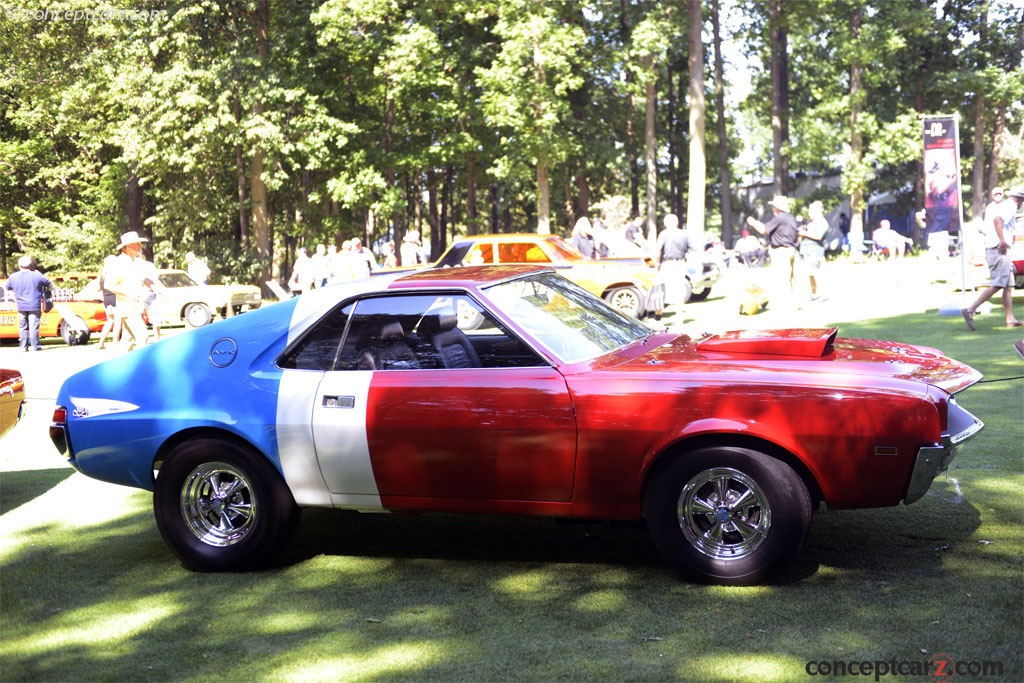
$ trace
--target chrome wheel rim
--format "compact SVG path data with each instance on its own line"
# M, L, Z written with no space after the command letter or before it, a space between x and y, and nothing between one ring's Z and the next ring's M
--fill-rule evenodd
M180 500L182 514L188 528L203 543L218 547L230 546L240 542L253 530L257 512L257 503L252 484L244 472L228 464L217 462L210 462L199 466L187 477L182 487Z
M764 492L754 479L733 468L713 468L698 473L683 488L677 503L677 517L682 532L692 546L707 557L725 560L738 560L750 556L765 540L771 525L771 510Z
M612 295L611 302L612 306L618 310L629 315L634 315L639 307L639 302L637 296L632 292L628 290L619 290Z

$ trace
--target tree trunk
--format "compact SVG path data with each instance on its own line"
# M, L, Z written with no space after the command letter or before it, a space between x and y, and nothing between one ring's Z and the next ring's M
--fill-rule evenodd
M700 252L705 242L704 235L706 174L705 143L705 108L703 74L704 70L703 47L701 36L703 24L701 4L701 0L688 0L688 62L690 83L688 96L689 112L689 139L688 205L686 215L687 231Z
M982 218L986 202L986 195L984 181L984 169L985 153L984 148L985 116L985 107L986 101L985 94L978 89L974 106L974 141L972 179L972 195L971 218L976 219ZM981 6L979 40L981 57L978 65L979 69L984 69L986 61L984 55L987 44L987 3Z
M1002 150L1007 107L1006 104L1000 104L995 108L992 136L992 145L988 163L989 163L989 187L996 187L999 183L999 164Z
M678 106L677 91L675 85L675 76L671 61L666 66L666 77L665 81L667 90L665 103L666 117L665 123L668 163L666 170L669 187L669 211L681 216L681 195L679 173L679 146L676 142L682 139L679 133L676 114ZM683 89L682 75L680 75L679 92Z
M537 157L536 178L538 200L537 205L537 233L543 235L550 234L550 192L548 160L543 151L538 151ZM535 43L533 53L534 77L538 92L542 91L546 83L546 74L541 46ZM538 122L542 120L540 103L535 101L534 105L536 118ZM545 129L539 126L536 132L540 137L544 134Z
M865 191L863 177L860 169L863 155L863 142L859 124L859 115L862 104L863 94L861 80L861 66L854 61L850 67L850 165L854 170L854 179L850 187L850 235L864 235L863 212L865 207L864 197ZM851 12L851 33L853 41L857 41L863 16L858 8Z
M126 183L126 214L128 230L144 234L143 227L142 204L143 206L143 190L139 183L139 179L137 173L137 164L131 163Z
M657 199L656 195L657 183L656 154L656 76L653 65L653 57L649 55L643 58L643 63L645 67L646 81L645 87L646 93L645 150L646 184L646 207L648 240L656 240L657 232Z
M258 142L252 154L250 166L250 177L252 208L252 233L253 242L262 266L260 282L270 279L272 271L272 257L269 238L266 185L263 180L263 151ZM256 11L257 51L261 69L265 67L269 60L269 9L268 0L259 0ZM254 107L254 113L258 116L264 112L264 104L258 100Z
M783 0L771 0L769 10L771 41L770 71L772 92L771 105L771 113L773 137L773 165L775 194L786 195L788 188L788 145L789 139L788 118L789 114L788 81L788 34L783 22L781 8Z
M718 154L720 170L720 190L722 238L725 245L730 246L734 244L731 192L731 179L727 133L724 91L724 62L721 47L719 0L712 0L712 18L715 58L715 74L714 79L718 145Z
M545 235L550 234L550 190L548 174L548 165L545 159L539 158L537 162L536 173L536 180L538 196L538 203L537 230L538 234Z
M985 150L984 144L985 98L984 94L979 93L975 102L974 111L974 154L972 174L972 194L971 217L979 220L983 215L986 202L986 196L984 180Z
M466 173L467 177L466 182L466 216L467 234L472 235L479 234L479 222L477 202L476 168L475 157L471 154L468 159Z

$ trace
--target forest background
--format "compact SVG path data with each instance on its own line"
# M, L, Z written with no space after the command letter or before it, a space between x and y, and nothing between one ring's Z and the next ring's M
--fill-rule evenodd
M905 211L922 206L922 115L958 114L967 218L979 215L991 187L1022 182L1024 8L1018 0L207 0L192 2L132 0L86 4L54 1L45 5L0 3L0 274L9 273L19 254L32 254L47 272L96 269L127 229L149 237L148 254L160 267L180 267L186 250L206 256L218 280L255 283L288 275L296 248L358 237L371 246L418 229L436 258L454 235L516 231L568 233L578 216L602 217L613 229L632 216L644 216L649 234L663 212L676 211L701 243L706 230L731 242L744 216L761 213L765 207L744 205L737 186L770 177L775 194L789 194L800 177L839 172L842 184L802 199L849 200L855 222L872 194L889 192Z

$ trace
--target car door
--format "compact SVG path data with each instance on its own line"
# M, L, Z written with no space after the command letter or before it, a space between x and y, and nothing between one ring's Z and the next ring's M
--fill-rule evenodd
M320 381L311 422L320 469L333 496L366 491L348 491L354 485L367 486L352 474L352 463L363 462L363 450L384 508L437 509L480 511L515 508L516 502L570 502L576 454L576 423L567 388L563 377L466 294L443 293L401 294L370 298L358 302L348 315L345 338L334 366ZM475 361L472 367L447 367L435 341L440 336L427 325L442 311L457 310L458 325L473 328L457 332L468 338Z

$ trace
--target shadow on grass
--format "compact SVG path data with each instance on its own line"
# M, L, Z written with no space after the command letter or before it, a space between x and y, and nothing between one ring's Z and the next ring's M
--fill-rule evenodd
M42 470L4 471L0 476L0 514L5 514L26 503L42 495L70 477L75 472L66 466L61 468Z
M742 661L755 650L776 658L786 680L799 675L801 662L830 653L826 624L836 625L836 608L857 609L857 653L887 652L921 615L911 615L907 603L921 600L921 592L943 598L926 610L945 608L958 578L945 570L942 553L966 545L979 520L972 504L951 504L940 493L906 508L816 514L812 536L796 566L779 585L734 589L683 583L660 559L641 526L563 525L544 519L451 515L391 516L308 509L294 540L276 567L249 574L201 574L185 571L162 544L143 493L133 496L128 514L69 536L54 524L29 530L35 539L3 567L2 607L5 642L0 648L5 680L362 679L495 679L738 680L727 666L719 674L710 661ZM971 581L977 595L993 594L1007 581L1003 568L978 564Z

